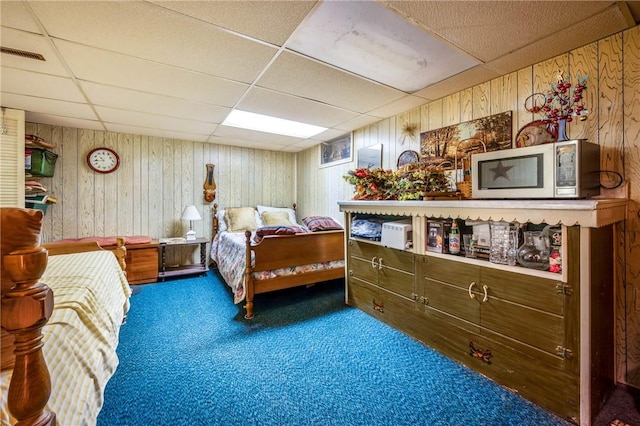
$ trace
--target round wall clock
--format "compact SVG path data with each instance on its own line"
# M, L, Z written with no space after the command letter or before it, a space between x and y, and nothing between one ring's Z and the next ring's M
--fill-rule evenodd
M101 173L110 173L116 171L120 164L120 160L118 154L112 149L104 147L92 149L87 156L87 162L90 168L96 172Z

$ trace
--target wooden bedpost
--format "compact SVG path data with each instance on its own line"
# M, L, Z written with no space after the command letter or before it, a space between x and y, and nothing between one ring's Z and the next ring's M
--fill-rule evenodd
M250 284L252 267L251 266L251 231L245 231L246 243L246 247L245 251L246 255L245 264L244 283L245 291L245 308L246 310L245 319L253 319L253 310L254 302L253 304L254 294L254 287Z
M126 262L126 258L127 250L125 245L126 241L124 237L116 237L116 243L117 247L114 251L114 255L115 255L122 270L126 277L127 273L126 268L127 267Z
M14 343L15 364L8 394L8 410L18 421L15 426L37 425L56 426L56 414L45 410L51 391L50 375L42 351L42 328L48 322L53 310L53 291L39 280L47 266L47 251L43 246L23 250L19 250L3 256L3 262L7 271L15 285L3 295L1 304L2 310L2 325L15 339Z
M218 212L218 204L214 202L212 213L212 232L211 241L214 241L213 240L217 234L219 229Z

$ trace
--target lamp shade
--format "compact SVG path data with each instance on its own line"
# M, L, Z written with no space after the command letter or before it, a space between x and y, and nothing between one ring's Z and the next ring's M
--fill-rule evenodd
M183 220L189 220L191 221L196 220L200 220L202 219L200 214L197 209L194 205L191 205L184 208L181 218Z

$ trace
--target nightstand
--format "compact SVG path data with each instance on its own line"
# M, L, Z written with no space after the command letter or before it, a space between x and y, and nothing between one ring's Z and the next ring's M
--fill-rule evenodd
M209 240L205 238L198 238L194 240L187 240L179 238L168 238L159 240L160 265L158 277L161 281L168 277L174 277L188 275L194 275L196 274L203 275L207 272L206 260L207 256L206 247ZM167 256L167 250L194 245L200 245L200 264L183 265L175 266L167 266L166 262Z

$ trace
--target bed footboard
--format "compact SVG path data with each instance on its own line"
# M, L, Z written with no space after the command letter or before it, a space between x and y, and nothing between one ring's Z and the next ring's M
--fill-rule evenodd
M313 264L340 260L344 260L344 230L335 230L292 235L273 235L265 236L257 245L251 245L251 232L245 232L246 241L245 298L246 320L253 317L254 295L271 291L316 283L344 277L345 272L344 268L311 271L299 274L260 280L254 280L252 276L253 272ZM255 255L252 267L251 254L252 250Z
M39 280L47 267L47 250L42 247L30 248L32 249L19 250L3 256L3 262L7 271L15 285L3 295L1 304L2 310L2 327L14 336L15 356L15 364L8 394L8 410L17 419L19 425L56 425L56 414L45 410L51 391L51 381L42 350L42 328L48 322L53 310L53 291Z

